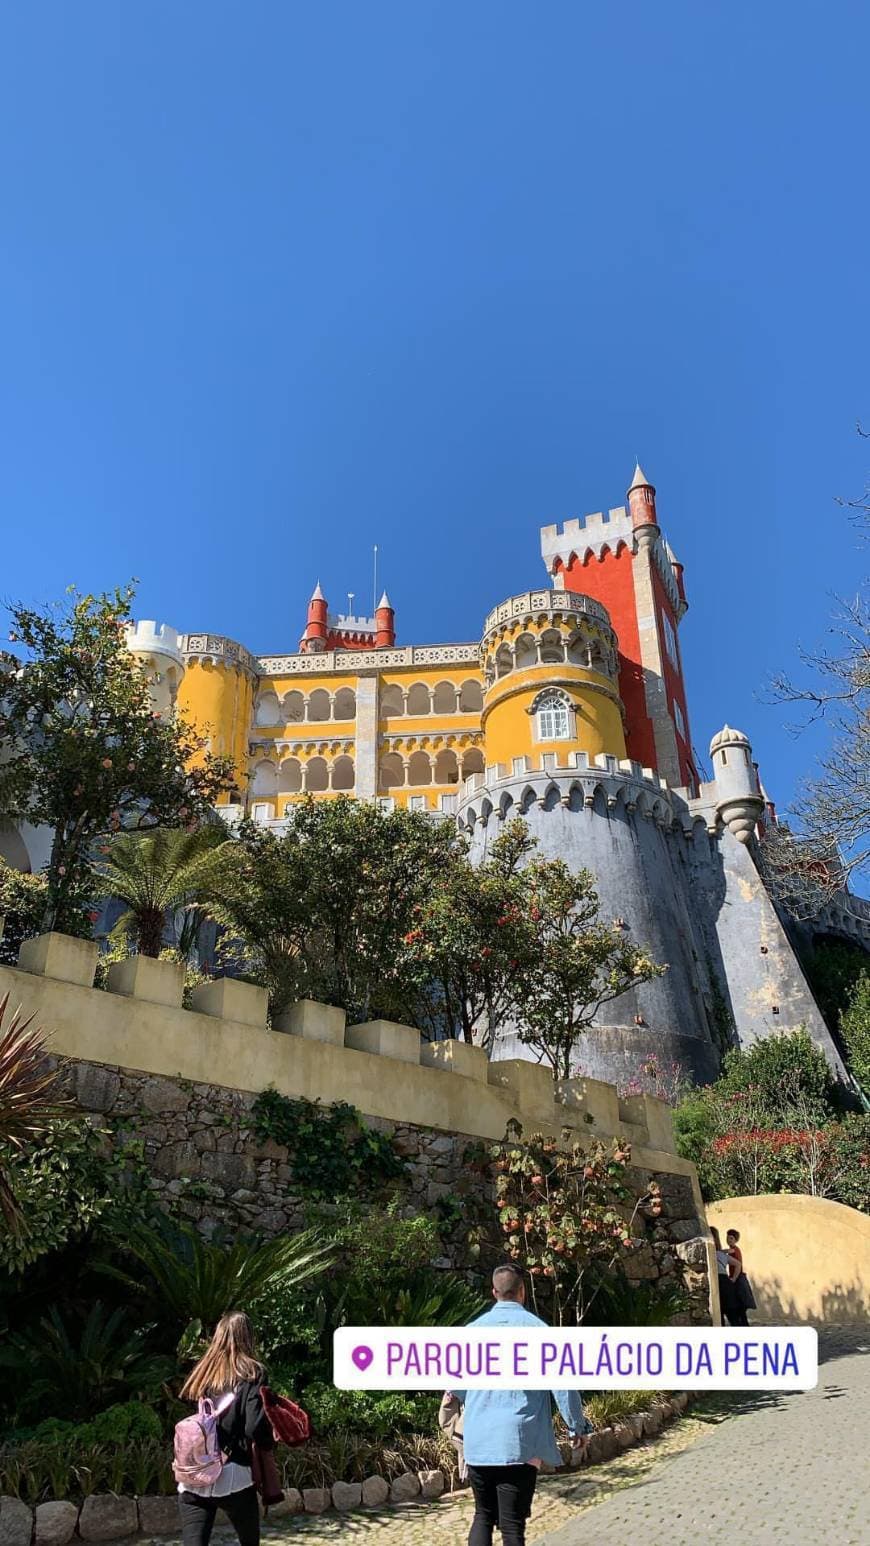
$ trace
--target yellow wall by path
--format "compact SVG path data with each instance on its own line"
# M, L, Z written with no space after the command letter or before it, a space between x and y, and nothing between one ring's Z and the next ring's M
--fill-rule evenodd
M706 1205L708 1221L719 1229L724 1243L726 1229L735 1228L741 1233L740 1248L758 1306L757 1313L750 1312L750 1320L784 1324L805 1322L844 1323L866 1322L870 1316L870 1216L830 1200L796 1194L767 1194L732 1198Z

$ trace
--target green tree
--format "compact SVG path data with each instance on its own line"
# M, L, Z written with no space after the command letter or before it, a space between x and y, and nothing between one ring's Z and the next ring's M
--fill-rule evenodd
M71 588L67 604L41 612L16 603L11 609L10 640L25 647L25 659L4 675L0 730L7 754L0 767L0 818L49 825L53 831L43 929L74 927L90 882L89 862L97 839L122 829L180 825L206 813L232 776L229 760L210 756L201 737L177 714L160 717L153 709L146 674L127 649L125 636L135 590L131 586L103 595L81 595Z
M418 1009L419 983L409 964L403 942L416 924L438 871L448 862L457 838L448 823L433 823L423 814L400 810L385 814L373 803L340 797L332 801L307 800L295 806L290 826L279 836L248 823L242 827L227 869L222 895L210 911L230 933L229 954L238 940L237 966L252 973L270 989L273 1013L294 997L307 996L344 1007L352 1020L363 1021L377 1014L396 1019L413 1019Z
M485 863L472 865L464 848L457 845L433 879L433 886L404 942L408 957L420 972L421 999L427 1003L440 1029L491 1050L495 1031L512 1014L518 971L529 964L536 943L525 900L525 884L521 864L536 847L524 821L515 818L495 842Z
M145 833L122 833L110 841L104 861L92 870L96 895L118 898L128 905L112 931L118 939L134 935L137 953L154 958L160 955L167 913L179 909L194 910L208 901L220 884L230 843L225 827L221 824L189 829L160 829Z
M555 1077L570 1078L578 1037L591 1026L602 1006L642 983L663 974L667 967L656 964L646 950L632 942L620 928L600 923L599 902L592 875L587 869L574 873L561 861L534 860L523 873L525 900L534 935L534 945L528 961L517 974L514 1018L520 1038L551 1066Z

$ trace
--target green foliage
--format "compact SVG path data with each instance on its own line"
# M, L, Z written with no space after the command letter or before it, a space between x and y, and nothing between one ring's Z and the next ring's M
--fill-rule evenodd
M765 1038L744 1049L734 1049L726 1055L715 1089L723 1101L752 1094L759 1114L772 1122L780 1120L787 1121L798 1115L810 1121L822 1122L838 1111L840 1106L835 1078L824 1054L803 1028L793 1032Z
M222 895L212 914L238 942L237 964L269 987L273 1013L291 999L305 996L345 1007L352 1020L364 1021L379 1015L394 1019L413 1018L418 989L401 948L436 874L457 840L448 823L432 823L424 814L400 809L385 814L375 803L343 797L328 801L305 800L294 806L292 823L280 836L249 822L240 827Z
M306 1197L330 1200L351 1195L365 1194L402 1175L405 1165L388 1136L366 1125L355 1108L343 1101L325 1106L303 1099L291 1099L270 1088L258 1095L252 1107L255 1134L261 1141L270 1139L287 1148L295 1185Z
M25 1418L51 1402L73 1417L84 1418L121 1395L155 1394L175 1370L174 1360L153 1352L149 1342L150 1326L129 1326L123 1309L107 1311L99 1301L93 1304L83 1322L69 1324L56 1306L29 1332L12 1334L0 1351L0 1366L14 1378L19 1415Z
M0 1267L11 1273L20 1273L33 1262L81 1237L102 1219L110 1217L118 1227L151 1211L150 1183L141 1158L134 1146L106 1152L105 1136L80 1116L53 1120L43 1138L25 1154L0 1146L0 1160L22 1222L18 1232L0 1231Z
M536 847L523 820L513 820L494 842L484 863L472 865L464 848L456 844L435 876L417 917L402 942L412 970L417 970L421 1001L429 1005L427 1020L431 1029L490 1047L496 1027L512 1016L515 1006L518 968L527 962L533 949L521 864Z
M840 1017L846 1010L857 982L867 970L867 953L862 947L844 940L823 937L815 940L811 951L807 953L802 963L814 995L830 1029L836 1033L840 1024Z
M163 1425L155 1409L139 1399L121 1403L117 1403L98 1413L85 1423L76 1423L72 1420L53 1417L43 1420L32 1429L15 1435L16 1439L50 1440L74 1435L79 1445L104 1444L125 1444L132 1441L145 1441L163 1436Z
M673 1119L677 1153L696 1165L700 1175L714 1139L720 1131L720 1108L709 1089L690 1091L674 1109Z
M221 874L229 841L224 825L208 825L186 829L161 828L149 833L120 833L108 844L105 858L92 872L95 895L121 899L127 906L112 932L117 939L134 938L138 953L155 958L160 955L167 914L182 908L189 912L210 898Z
M18 1238L22 1235L24 1222L3 1157L12 1153L22 1160L35 1143L43 1138L51 1122L63 1110L65 1103L54 1071L48 1061L45 1042L41 1031L32 1025L32 1018L24 1019L20 1007L7 1017L8 993L0 1001L0 1210L7 1229Z
M0 940L0 964L16 966L18 958L21 942L38 934L46 905L47 881L44 875L32 875L13 868L0 857L0 921L3 931Z
M151 1305L159 1319L168 1320L179 1335L193 1324L207 1335L223 1314L233 1310L245 1310L262 1295L279 1290L296 1294L302 1284L326 1271L331 1250L314 1235L305 1233L265 1240L239 1238L231 1243L204 1240L197 1230L165 1217L152 1227L141 1223L117 1232L117 1248L138 1263L134 1272L107 1261L100 1269Z
M41 613L20 604L11 607L11 639L25 648L23 668L4 675L0 736L10 752L0 767L0 817L27 820L53 828L46 903L40 927L73 930L80 921L90 882L89 861L96 840L120 829L178 825L207 812L232 775L229 760L212 758L200 736L177 715L160 716L154 713L146 673L127 649L126 634L134 592L131 585L110 594L81 596L70 587L67 604Z
M485 863L474 867L463 849L455 846L434 882L403 942L409 961L417 967L419 999L429 1005L429 1024L444 1032L491 1047L495 1028L509 1020L557 1076L570 1077L578 1038L590 1026L602 1005L664 971L618 929L601 924L593 878L587 870L574 874L565 863L534 858L536 844L523 820L515 817L496 840Z
M51 1499L79 1500L92 1493L109 1491L138 1494L173 1492L170 1448L160 1418L152 1407L139 1400L111 1406L83 1424L55 1418L42 1421L35 1428L10 1434L0 1450L0 1492L20 1497L32 1506Z
M339 1390L330 1381L307 1385L304 1396L306 1409L310 1415L315 1435L322 1435L337 1429L378 1439L390 1438L403 1433L435 1433L438 1409L440 1398L436 1395L419 1395L396 1391L386 1393L356 1390Z
M657 1281L632 1282L622 1270L613 1270L601 1275L590 1294L590 1306L587 1320L597 1325L624 1326L663 1326L673 1324L675 1318L686 1313L688 1306L688 1295L681 1284L663 1285ZM645 1398L649 1400L649 1392L644 1392Z
M702 1191L708 1200L737 1195L784 1191L828 1197L865 1210L870 1206L870 1116L843 1114L843 1096L824 1056L803 1030L791 1034L768 1038L745 1050L734 1050L727 1055L721 1076L712 1086L691 1092L674 1112L678 1152L697 1164Z
M840 1027L847 1054L850 1071L862 1090L866 1100L870 1101L870 971L865 968L854 983L845 1008L841 1016Z

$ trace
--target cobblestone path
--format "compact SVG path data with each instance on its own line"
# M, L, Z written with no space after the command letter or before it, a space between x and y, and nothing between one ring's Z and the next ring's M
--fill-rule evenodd
M336 1515L333 1511L320 1517L298 1516L284 1519L264 1529L264 1546L282 1546L283 1541L304 1546L407 1546L465 1546L473 1510L467 1493L436 1503ZM674 1423L655 1441L638 1447L604 1465L559 1476L545 1476L538 1487L529 1537L530 1546L581 1510L646 1477L664 1457L674 1455L706 1431L706 1425L690 1417ZM235 1538L220 1531L221 1546ZM217 1526L212 1540L219 1539Z
M870 1330L842 1329L821 1332L819 1382L815 1391L803 1393L770 1393L746 1399L734 1415L712 1427L697 1443L653 1470L642 1485L625 1490L538 1538L539 1546L622 1546L634 1540L652 1546L696 1546L697 1542L734 1540L741 1546L777 1546L805 1541L818 1546L870 1546L870 1468L867 1436L870 1431Z
M734 1539L741 1546L783 1546L807 1540L815 1546L870 1546L870 1466L867 1461L867 1435L870 1430L870 1331L828 1329L821 1336L819 1385L814 1392L796 1394L770 1393L748 1398L727 1414L724 1404L674 1423L655 1441L631 1450L603 1466L541 1479L528 1536L530 1546L623 1546L634 1541L649 1546L691 1546ZM440 1503L342 1515L296 1516L265 1526L264 1546L439 1546L465 1546L472 1510L466 1494ZM235 1538L216 1528L213 1539L222 1545Z

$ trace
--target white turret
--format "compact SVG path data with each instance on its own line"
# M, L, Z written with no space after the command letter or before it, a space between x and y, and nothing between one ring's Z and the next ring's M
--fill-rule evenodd
M176 629L152 620L143 620L127 624L127 642L129 650L142 665L147 674L155 710L162 714L169 713L174 708L180 683L185 673L185 660L179 645L179 635Z
M764 798L760 790L749 741L747 735L726 725L709 743L716 791L716 804L719 817L737 839L745 845L749 842L764 808Z

